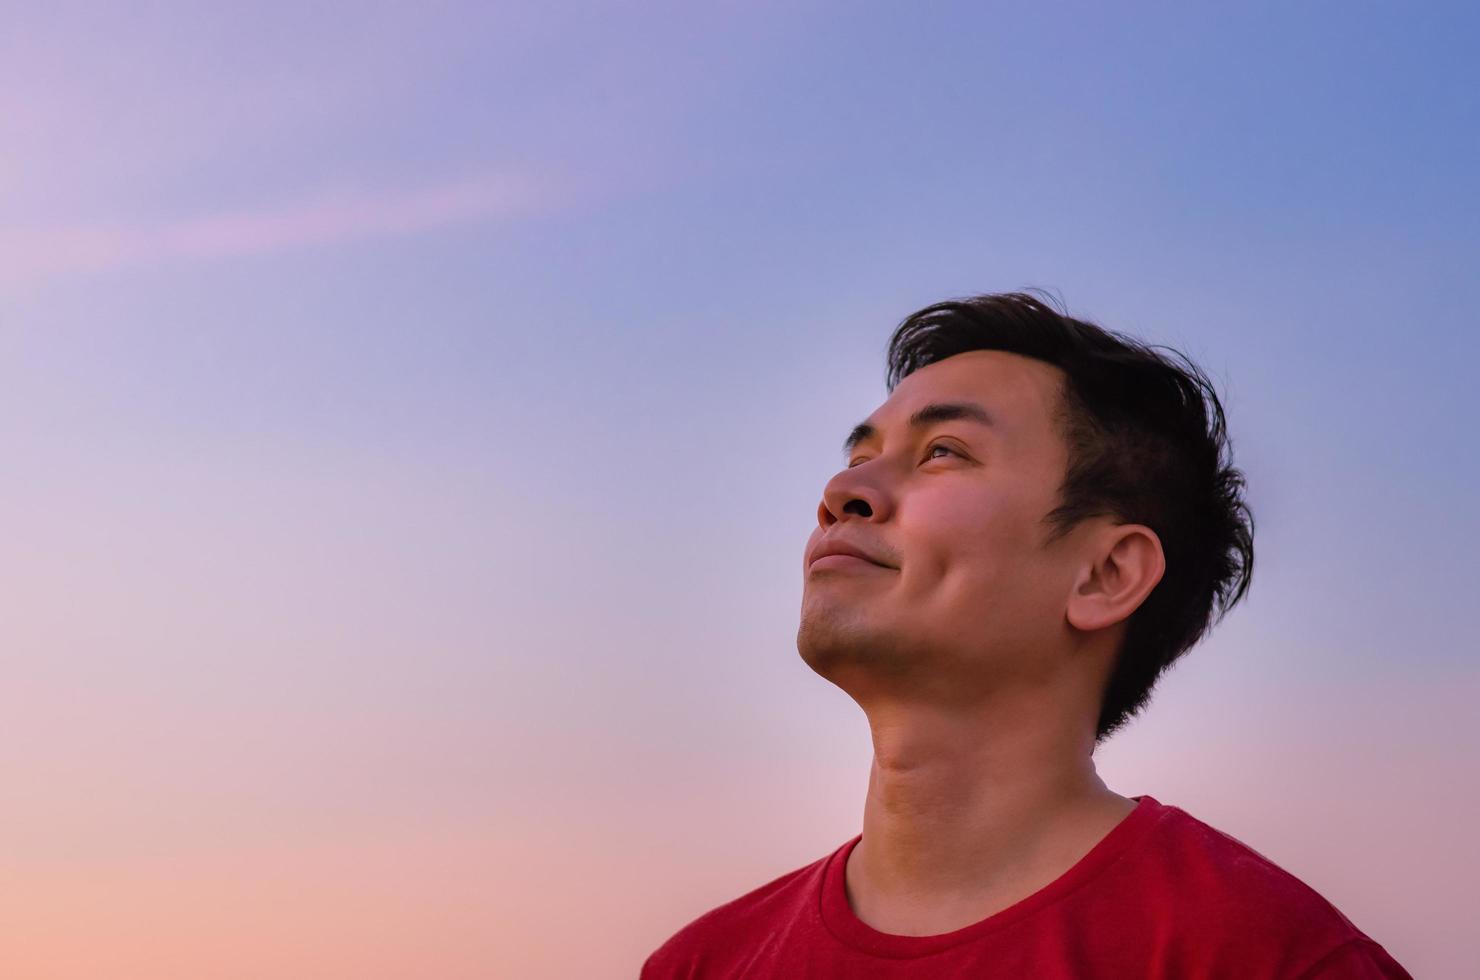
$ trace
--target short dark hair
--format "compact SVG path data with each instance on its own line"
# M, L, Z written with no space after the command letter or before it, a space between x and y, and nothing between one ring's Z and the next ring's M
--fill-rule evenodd
M1131 616L1104 693L1094 739L1098 745L1147 705L1157 679L1247 592L1253 568L1253 514L1243 498L1245 476L1224 458L1232 453L1223 409L1211 382L1192 361L1171 348L1148 344L1055 310L1029 291L975 296L933 304L903 319L888 342L886 385L891 393L901 378L928 364L971 350L1000 350L1044 361L1063 369L1066 378L1055 419L1070 451L1058 506L1043 518L1049 530L1044 544L1053 543L1089 517L1106 516L1151 527L1161 541L1166 564L1162 579Z

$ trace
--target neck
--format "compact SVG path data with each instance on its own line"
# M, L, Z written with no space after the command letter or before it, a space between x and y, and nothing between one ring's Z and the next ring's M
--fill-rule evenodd
M1134 801L1110 792L1096 773L1092 760L1093 732L1055 721L1052 714L1037 709L964 716L942 709L914 705L869 711L874 747L861 840L850 855L846 876L849 899L860 919L881 931L907 935L931 935L963 927L1017 902L1068 870L1134 807Z

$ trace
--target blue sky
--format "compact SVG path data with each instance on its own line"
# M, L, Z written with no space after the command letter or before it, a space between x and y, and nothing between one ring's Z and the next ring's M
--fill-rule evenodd
M839 431L882 399L882 341L904 312L947 295L1031 285L1054 289L1077 313L1188 351L1228 386L1237 448L1282 470L1254 488L1271 520L1300 492L1333 536L1384 510L1474 527L1462 504L1477 472L1461 395L1474 342L1479 87L1469 52L1477 21L1469 10L1247 5L1214 13L1181 5L1111 12L1098 5L501 5L212 7L158 3L136 12L60 6L24 12L30 30L8 42L6 230L1 236L12 399L98 440L264 443L460 455L499 468L557 433L578 455L507 469L508 484L544 496L581 479L582 460L673 467L645 447L676 434L697 466L743 417L754 445L817 433L795 456L819 486ZM1456 561L1438 527L1419 537L1430 561ZM638 507L656 491L641 480L606 491Z

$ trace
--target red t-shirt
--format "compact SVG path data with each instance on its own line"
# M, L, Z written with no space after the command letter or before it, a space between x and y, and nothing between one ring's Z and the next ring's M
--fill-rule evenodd
M1036 893L976 923L936 936L903 936L879 932L855 917L846 895L844 874L847 858L861 834L817 862L791 872L697 918L651 954L641 970L641 980L718 980L722 978L877 978L1095 980L1413 980L1403 967L1317 892L1246 845L1174 807L1140 795L1139 805L1068 871Z

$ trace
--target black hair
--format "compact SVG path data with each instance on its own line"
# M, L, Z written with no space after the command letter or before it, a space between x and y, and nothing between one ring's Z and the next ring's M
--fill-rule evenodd
M1086 519L1100 515L1150 527L1160 539L1166 564L1163 577L1131 616L1105 689L1095 735L1096 745L1118 730L1148 703L1156 680L1246 594L1252 574L1254 521L1244 497L1245 476L1224 457L1232 455L1223 408L1211 382L1195 364L1174 349L1149 344L1058 311L1028 291L977 296L937 303L905 317L888 344L886 385L891 393L901 378L928 364L971 350L1001 350L1059 366L1066 376L1055 420L1070 452L1057 507L1044 517L1048 545Z

